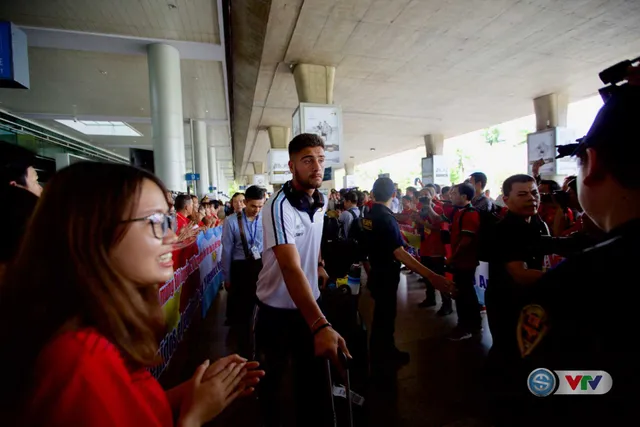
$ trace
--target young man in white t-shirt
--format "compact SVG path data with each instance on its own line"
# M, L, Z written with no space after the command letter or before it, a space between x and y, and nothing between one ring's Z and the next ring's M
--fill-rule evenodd
M297 426L327 425L325 417L331 415L323 403L329 399L321 358L328 358L337 364L339 350L350 356L344 340L331 326L317 304L320 296L319 281L328 279L320 251L324 217L328 201L318 190L322 183L325 157L323 140L315 134L300 134L289 143L289 166L294 179L286 183L280 191L268 201L263 210L263 226L264 240L263 267L257 283L258 311L256 325L256 344L261 363L267 373L260 387L260 397L265 413L265 426L277 426L281 424L284 413L295 414ZM293 363L295 410L289 407L283 408L278 398L286 368L291 358Z

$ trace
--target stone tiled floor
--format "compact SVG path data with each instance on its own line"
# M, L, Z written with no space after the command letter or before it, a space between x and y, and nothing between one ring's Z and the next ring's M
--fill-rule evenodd
M434 309L421 309L416 306L424 297L424 285L418 282L416 275L402 276L400 282L396 339L398 348L411 353L411 362L382 381L373 381L367 385L365 390L353 390L366 396L365 406L357 409L363 412L360 424L375 427L400 426L404 427L423 426L485 427L486 407L482 384L482 366L491 341L487 326L481 340L468 340L460 342L449 342L445 336L455 324L455 314L444 318L437 317ZM215 358L228 354L233 350L233 343L227 339L229 329L223 326L223 315L226 295L222 292L205 321L197 340L191 344L189 359L193 366L206 357ZM257 427L261 425L257 403L251 399L235 403L210 425L215 426L238 426ZM361 298L360 310L366 322L370 323L372 312L372 301L365 289Z

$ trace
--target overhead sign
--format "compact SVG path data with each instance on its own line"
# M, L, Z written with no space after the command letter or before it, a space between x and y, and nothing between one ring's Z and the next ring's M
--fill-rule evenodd
M298 108L294 112L292 118L292 132L294 137L301 133L309 133L318 135L323 139L325 146L325 166L342 166L342 139L343 141L342 111L340 106L329 104L300 103Z
M254 185L262 187L266 187L267 183L267 176L263 174L253 175L253 180L252 185Z
M185 180L188 181L199 181L200 179L200 174L196 173L189 173L185 174Z
M545 163L539 170L540 175L548 177L555 175L573 175L577 173L577 164L574 158L570 157L555 159L557 152L556 146L564 145L575 142L575 132L570 129L559 127L555 127L532 133L527 134L528 173L531 174L533 165L537 160L544 159Z
M332 178L332 168L330 167L324 169L323 181L330 181Z
M12 23L4 21L0 21L0 87L5 88L17 88L28 89L30 84L29 77L27 38L24 32Z
M450 183L449 169L446 157L441 155L434 155L434 156L422 158L422 184L425 185L430 183L437 184L442 186L451 184Z
M288 149L270 149L267 155L267 168L269 175L269 184L283 184L292 179L292 175L288 165L289 160Z

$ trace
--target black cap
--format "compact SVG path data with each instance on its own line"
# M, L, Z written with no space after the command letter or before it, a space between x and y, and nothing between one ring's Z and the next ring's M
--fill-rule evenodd
M604 151L612 158L627 162L629 158L637 158L640 154L640 131L640 87L627 85L614 93L601 108L589 130L585 136L577 140L577 143L558 146L558 154L556 158L579 155L588 148L592 148Z

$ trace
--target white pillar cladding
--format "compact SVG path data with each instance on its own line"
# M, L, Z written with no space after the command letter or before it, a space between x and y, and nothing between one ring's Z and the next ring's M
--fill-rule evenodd
M197 183L197 195L200 199L208 192L209 186L208 154L207 133L207 126L205 122L201 121L193 121L194 136L194 150L195 170L194 172L200 175L200 179Z
M208 149L208 165L210 185L219 189L219 180L217 174L216 148L209 146ZM219 190L214 190L214 194L216 194L216 200L217 198L217 191ZM206 190L209 191L208 187Z
M184 120L182 106L182 98L180 60L179 52L176 48L163 44L151 44L147 46L150 93L151 113L153 132L153 144L155 171L157 175L171 191L186 191L185 168L184 136L183 132Z

